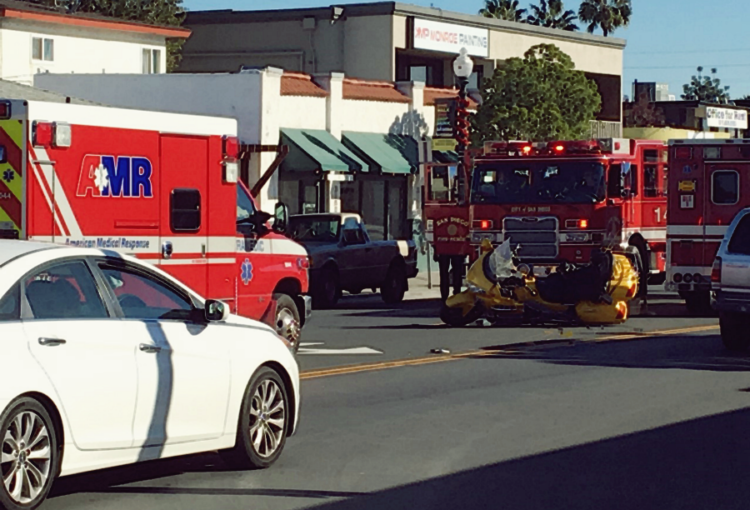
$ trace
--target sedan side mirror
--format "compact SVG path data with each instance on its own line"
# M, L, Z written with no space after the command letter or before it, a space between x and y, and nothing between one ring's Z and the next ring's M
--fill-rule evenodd
M230 313L229 307L221 301L209 299L205 303L205 317L208 322L223 322L229 317Z
M280 233L284 233L287 229L289 213L288 208L283 202L278 202L275 207L274 218L274 222L273 226L274 230Z

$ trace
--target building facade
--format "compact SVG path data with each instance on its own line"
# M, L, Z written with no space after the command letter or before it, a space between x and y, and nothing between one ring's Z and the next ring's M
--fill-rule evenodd
M268 68L235 73L202 74L126 75L42 74L36 76L36 87L116 106L237 118L243 151L242 180L251 188L274 163L281 145L290 149L276 172L259 193L261 207L270 213L278 200L287 203L292 214L321 211L361 213L374 239L410 239L415 221L421 216L420 167L433 157L456 161L452 153L431 152L428 142L434 130L436 98L456 96L458 90L427 87L421 82L389 82L349 78L339 73L312 75Z
M491 76L495 68L511 57L521 57L532 46L543 43L553 44L572 57L576 67L597 83L603 101L593 132L595 136L619 136L621 132L621 95L624 40L566 31L392 2L365 3L322 8L263 11L209 11L189 13L185 24L193 33L185 45L180 71L189 73L235 71L243 67L277 67L290 71L312 74L340 72L351 78L391 81L419 81L434 87L453 87L452 62L461 47L466 47L475 63L475 71L469 86L477 89L482 78Z
M42 73L166 73L166 42L168 38L188 38L190 31L182 28L162 27L123 21L96 15L67 13L63 10L15 0L0 0L0 78L29 85L33 83L33 75Z

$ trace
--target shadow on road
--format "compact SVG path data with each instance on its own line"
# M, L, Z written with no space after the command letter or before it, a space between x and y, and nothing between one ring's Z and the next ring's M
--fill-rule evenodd
M742 483L742 476L750 471L750 436L746 432L750 427L750 410L743 409L499 463L371 493L288 489L185 488L159 484L156 479L192 470L216 470L215 466L200 467L211 455L189 457L196 465L185 468L186 459L148 463L133 468L109 470L109 477L86 475L90 484L78 488L79 492L143 495L269 496L287 498L338 499L311 507L320 510L411 510L415 508L435 510L515 509L532 510L566 509L587 510L666 510L745 509L750 498L750 485ZM149 487L113 487L134 480L153 480ZM303 484L304 480L289 480L289 486ZM502 442L502 436L488 439ZM124 471L132 474L128 475L113 476ZM58 485L69 484L64 478Z
M507 509L540 510L563 509L590 510L666 510L746 509L750 494L750 485L741 483L742 474L750 472L750 436L746 432L750 426L750 411L743 409L646 431L462 472L373 493L365 497L357 497L316 506L316 510L449 509Z
M483 359L524 359L564 365L641 368L678 369L739 372L750 371L750 355L730 353L724 348L719 335L696 335L694 336L673 336L653 337L635 340L594 342L572 342L566 346L547 347L543 346L522 347L506 352L476 357ZM503 345L496 348L503 349Z

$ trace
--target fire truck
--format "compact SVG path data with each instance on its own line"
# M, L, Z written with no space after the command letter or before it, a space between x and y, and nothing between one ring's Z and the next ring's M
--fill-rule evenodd
M467 254L473 261L483 238L498 243L510 238L520 260L539 276L550 273L562 260L576 265L588 262L593 248L604 247L623 249L631 253L641 271L643 282L664 283L666 255L666 169L667 148L664 142L621 139L606 139L589 141L565 141L545 143L515 142L487 142L481 153L474 153L466 165L472 171L454 176L444 167L428 167L426 175L424 215L428 240L432 242L436 254Z
M669 142L669 193L667 239L667 290L678 291L692 313L702 313L710 310L711 269L719 246L728 227L737 213L750 204L750 184L740 177L750 171L750 139L708 140L673 140Z
M247 189L238 180L239 149L236 120L232 119L14 99L0 101L0 237L41 241L114 250L144 259L168 272L204 296L225 301L235 313L265 322L298 345L301 327L310 314L307 270L309 262L305 248L282 235L286 214L284 204L278 204L274 230L267 226L272 215L259 210Z

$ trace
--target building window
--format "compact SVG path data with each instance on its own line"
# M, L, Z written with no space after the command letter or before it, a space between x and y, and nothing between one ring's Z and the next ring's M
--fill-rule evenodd
M143 49L142 54L142 64L143 74L159 74L161 71L160 67L161 63L161 50L153 49Z
M34 37L32 40L32 58L35 60L54 61L54 39Z

